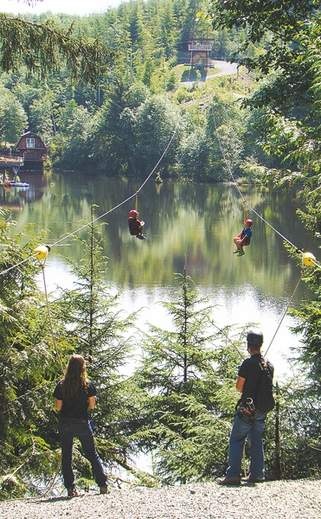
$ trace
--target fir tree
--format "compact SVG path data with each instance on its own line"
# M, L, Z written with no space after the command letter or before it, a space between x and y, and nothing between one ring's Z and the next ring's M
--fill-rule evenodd
M76 277L75 288L64 292L64 296L57 306L57 311L66 324L68 330L67 335L70 345L70 352L76 352L82 354L88 361L88 369L90 378L96 386L98 395L98 405L95 411L94 418L100 453L106 463L119 463L127 467L125 454L127 442L124 432L123 423L126 419L127 385L125 378L121 376L119 370L126 363L129 350L128 326L129 320L121 317L117 307L117 295L113 295L108 288L104 279L106 271L107 259L103 254L102 239L103 241L102 224L98 227L94 223L95 214L92 206L92 221L89 227L89 237L75 239L81 243L83 254L81 261L71 267Z
M133 438L143 448L153 451L156 464L156 472L164 482L171 483L177 481L181 482L210 477L223 472L231 413L235 396L232 381L234 382L236 365L239 360L239 354L233 343L223 335L214 332L210 317L210 307L206 306L206 301L198 297L197 291L190 277L185 273L177 276L178 288L171 302L166 304L173 327L172 331L153 327L144 344L144 356L141 367L137 370L136 377L138 385L145 393L145 401L142 410L144 420Z
M32 486L32 476L37 475L39 480L46 480L57 467L57 459L50 447L48 433L53 427L53 416L48 412L52 404L51 394L54 381L62 367L60 351L64 348L57 335L53 338L51 324L48 318L48 309L44 296L37 287L35 277L40 268L36 261L31 258L34 242L21 246L23 236L18 235L11 237L11 225L5 214L1 216L0 223L0 237L1 241L0 256L0 315L1 326L0 339L0 464L1 468L0 489L0 497L17 496ZM19 267L6 272L10 267L21 262Z

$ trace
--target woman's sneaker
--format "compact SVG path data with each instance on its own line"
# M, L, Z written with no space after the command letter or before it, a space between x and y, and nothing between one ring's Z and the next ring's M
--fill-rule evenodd
M240 478L236 477L225 477L225 478L218 480L217 481L219 485L226 486L239 486L241 482Z
M74 497L78 497L79 495L75 487L72 487L67 489L67 493L68 497L72 498Z
M100 494L102 495L107 494L107 485L102 485L104 486L100 486Z
M262 483L266 482L265 481L264 477L260 478L256 478L249 475L247 478L243 479L244 482L248 484Z

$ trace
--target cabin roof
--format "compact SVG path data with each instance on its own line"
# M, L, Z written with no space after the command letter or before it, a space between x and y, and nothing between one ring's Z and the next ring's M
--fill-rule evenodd
M40 136L36 134L37 133L31 131L27 131L20 137L16 146L17 149L21 149L25 149L25 145L21 148L21 144L22 140L29 137L37 139L38 143L38 147L37 145L34 149L42 149L46 150L47 149L46 146ZM40 143L40 147L39 145Z

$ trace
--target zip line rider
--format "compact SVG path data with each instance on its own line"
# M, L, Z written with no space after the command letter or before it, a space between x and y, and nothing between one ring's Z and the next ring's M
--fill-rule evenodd
M240 233L233 238L233 240L237 248L237 250L233 252L238 254L238 256L241 256L245 254L243 247L246 246L250 245L250 243L252 235L252 231L251 226L252 228L253 223L252 219L247 218L244 222L245 227L244 227Z
M143 221L138 219L139 215L139 212L135 209L133 209L129 211L128 216L128 225L130 234L134 236L139 239L145 239L145 237L143 234L143 228L145 224Z

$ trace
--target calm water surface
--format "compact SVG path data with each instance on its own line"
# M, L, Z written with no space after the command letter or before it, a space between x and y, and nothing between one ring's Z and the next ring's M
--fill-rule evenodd
M218 325L232 324L243 325L249 322L257 322L264 331L266 345L271 340L279 319L298 278L299 272L293 260L288 257L281 240L273 231L251 215L254 220L252 245L246 249L246 255L240 258L233 255L232 237L241 230L243 215L242 209L235 187L228 185L165 183L159 186L150 181L139 196L138 208L146 225L147 241L141 241L129 235L127 227L127 213L136 203L128 203L102 220L105 224L102 228L104 250L109 259L105 275L112 288L121 292L120 305L126 313L137 311L138 325L145 330L149 323L167 327L169 318L159 302L168 299L173 283L173 272L182 272L184 264L203 295L208 297L213 306L213 314ZM47 177L27 178L31 185L28 191L14 189L0 194L0 205L11 209L17 221L17 230L22 231L48 229L48 243L52 242L89 221L91 204L98 204L97 215L101 214L132 194L139 187L139 181L67 174L63 175L53 174ZM297 245L315 253L318 246L307 233L295 215L296 206L290 195L265 194L251 188L245 195L250 205ZM81 245L69 238L63 247L53 248L48 261L47 276L51 292L58 286L69 287L74 282L66 259L77 261L82 257ZM291 348L299 346L299 338L292 333L293 319L287 316L268 355L276 367L279 377L290 372L289 358L293 356ZM296 303L309 295L302 285L296 295ZM83 230L80 235L85 238L87 230Z

